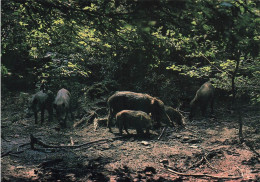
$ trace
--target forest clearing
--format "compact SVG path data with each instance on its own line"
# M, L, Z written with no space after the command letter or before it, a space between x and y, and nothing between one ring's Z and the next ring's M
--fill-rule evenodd
M149 181L153 182L176 181L230 181L235 182L260 181L260 61L259 57L260 1L248 0L81 0L1 0L1 182L38 181L119 181Z
M168 128L164 136L159 140L157 139L161 130L152 130L150 137L143 137L137 136L135 130L129 130L133 135L127 136L125 132L122 139L118 134L118 128L113 127L114 134L110 133L106 126L99 126L95 131L93 121L74 128L72 122L69 128L58 130L59 126L57 121L50 123L45 119L45 124L34 124L34 118L22 118L24 113L20 112L22 108L18 105L19 99L15 93L2 100L2 181L209 181L217 181L221 180L228 181L258 181L260 168L259 159L259 127L253 127L259 125L259 111L255 111L249 112L247 116L243 118L245 123L244 132L246 132L245 139L254 148L251 148L244 143L240 143L238 135L238 129L237 117L222 108L216 110L216 118L209 118L187 122L187 129ZM31 149L30 145L31 141L30 134L42 142L51 146L60 146L60 148L43 147L42 145L34 145L35 149ZM75 148L62 148L65 146L75 146ZM178 173L171 172L171 170L175 171Z

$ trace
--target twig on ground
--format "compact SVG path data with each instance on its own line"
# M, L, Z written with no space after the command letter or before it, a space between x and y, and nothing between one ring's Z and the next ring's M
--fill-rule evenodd
M159 141L165 132L167 128L168 127L164 127L159 137L158 138Z
M202 157L200 161L197 162L197 163L190 167L191 168L197 167L201 165L201 164L204 160L204 157Z
M217 176L206 174L194 174L184 173L178 172L174 170L170 166L166 165L163 166L169 171L178 175L182 176L186 176L201 177L207 177L219 179L239 179L243 177L241 176L227 176L229 177L225 176Z
M71 145L72 146L74 146L74 142L72 137L70 137Z
M1 154L1 158L2 157L10 155L16 156L18 156L14 154L19 154L25 152L23 151L14 152L12 151L12 150L5 153Z
M97 115L96 112L92 111L88 114L90 115L84 115L80 121L79 121L76 123L75 123L73 127L75 128L81 126L86 123L90 123L91 120L95 120L94 119L96 116Z
M24 143L26 144L19 145L15 150L13 149L7 152L1 154L1 158L2 157L9 155L19 154L25 151L19 151L20 147L22 147L31 144L29 143Z
M205 161L209 168L210 168L216 172L218 172L218 169L214 168L210 163L207 158L208 154L204 155L206 154L204 154L201 159L201 160L197 162L197 163L190 167L191 168L198 167L199 166Z
M207 153L205 157L205 154L203 157L206 162L207 165L213 170L217 173L219 171L211 165L207 159L208 154Z
M71 146L73 145L61 146L53 145L49 145L41 141L37 138L35 137L31 134L30 136L31 140L31 149L35 149L35 144L37 144L43 147L48 148L71 148L73 149L82 147L88 145L92 144L106 141L119 139L120 138L125 138L122 136L106 139L102 139L90 142L84 143L79 145L75 145Z
M1 137L2 139L7 142L11 142L11 140L7 140L2 132ZM1 125L1 127L2 127L2 126Z

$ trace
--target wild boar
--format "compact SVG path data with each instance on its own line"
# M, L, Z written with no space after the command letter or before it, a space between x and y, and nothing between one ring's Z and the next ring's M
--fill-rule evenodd
M182 127L185 126L185 117L177 110L170 106L165 106L166 113L167 113L170 118L173 122L178 123L176 124Z
M137 130L136 131L138 135L141 134L143 134L143 129L147 130L146 131L146 134L149 134L149 129L151 129L152 125L152 120L150 116L146 113L142 111L124 110L123 110L116 114L116 121L118 125L120 135L122 135L123 128L125 130L128 135L129 135L129 133L127 129L132 127Z
M53 119L53 106L54 96L52 92L51 91L47 91L45 94L43 91L39 91L34 95L32 97L29 101L29 107L26 116L29 117L34 114L35 119L35 123L36 125L38 121L38 117L37 116L39 111L41 111L41 123L45 122L44 121L44 111L47 110L48 112L49 117L49 121L50 123Z
M142 111L148 114L151 113L152 117L153 120L160 124L160 120L168 125L172 125L172 122L166 113L164 107L164 103L160 100L147 94L131 92L129 91L118 91L110 97L108 98L108 102L107 102L109 109L108 120L107 125L110 131L112 132L111 127L112 123L112 119L114 118L117 113L123 110L136 110Z
M59 122L62 121L63 121L64 127L66 127L66 122L68 118L69 113L70 115L70 119L73 119L73 115L71 109L71 96L69 91L63 88L62 89L58 91L57 95L54 102L54 107L56 111L57 118Z
M210 103L211 111L211 113L213 113L214 95L215 89L211 83L210 82L206 82L198 89L194 98L191 102L190 105L191 111L189 117L191 120L194 116L197 108L200 107L201 111L203 116L205 116L207 108L207 107Z

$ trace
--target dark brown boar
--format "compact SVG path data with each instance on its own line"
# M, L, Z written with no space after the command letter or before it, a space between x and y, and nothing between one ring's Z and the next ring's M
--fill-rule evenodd
M168 115L173 122L182 127L184 127L186 122L185 121L185 117L177 110L170 106L165 106L165 110Z
M136 129L137 134L143 134L143 129L147 130L146 131L146 134L149 134L149 129L151 129L152 125L152 120L150 116L146 113L142 111L124 110L123 110L116 114L116 121L118 125L120 135L122 135L123 129L125 130L128 135L129 133L127 129L132 128Z
M56 111L57 118L59 122L62 121L63 121L64 127L66 127L66 122L68 118L69 113L70 115L70 119L73 119L73 115L71 109L71 96L69 91L63 88L62 89L58 91L57 95L54 102L54 107Z
M211 113L213 113L214 95L215 88L213 86L210 82L206 82L198 89L194 98L191 102L190 104L191 110L189 117L191 120L194 116L197 108L200 107L201 111L203 116L205 116L207 108L207 107L210 103L211 111Z
M37 124L38 120L38 116L37 116L39 111L41 111L41 123L45 122L44 121L44 113L46 109L48 111L49 119L48 119L50 123L53 119L53 106L54 96L52 92L47 90L45 94L43 91L39 91L34 95L32 97L29 101L29 107L26 116L29 117L34 114L35 120L35 124Z
M142 111L148 114L151 113L152 117L153 120L159 124L160 120L167 125L172 125L172 122L166 113L164 107L164 103L160 100L147 94L131 92L129 91L118 91L108 99L108 105L109 109L108 120L107 125L109 129L110 132L111 130L112 120L118 112L122 111L123 110L136 110Z

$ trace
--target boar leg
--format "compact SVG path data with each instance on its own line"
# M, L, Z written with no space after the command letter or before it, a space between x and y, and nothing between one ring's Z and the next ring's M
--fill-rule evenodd
M122 128L120 131L119 129L119 133L121 136L123 132Z
M70 120L74 120L74 116L72 112L71 105L68 109L69 114L70 116Z
M74 116L70 108L70 114L71 120L74 120Z
M44 111L46 110L42 109L41 112L41 125L44 121Z
M109 114L107 122L107 127L109 128L109 132L113 133L111 127L111 123L113 116L113 114L111 110L109 110Z
M119 134L122 135L123 131L123 129L121 128L119 128Z
M136 129L137 133L137 135L143 135L143 130L139 128L140 129Z
M122 135L123 131L123 127L121 122L119 122L118 125L119 130L119 134Z
M212 115L214 111L213 110L214 100L212 100L211 103L211 113Z
M202 115L204 118L206 115L206 109L207 105L205 104L200 106Z
M34 112L35 122L36 125L38 121L38 119L37 112Z
M128 135L130 135L130 134L127 129L128 128L124 127L125 130Z
M53 110L54 109L50 108L49 107L48 112L49 117L48 121L51 122L52 122L53 118Z
M68 118L68 111L66 111L64 122L64 127L68 126L66 124L66 122Z

